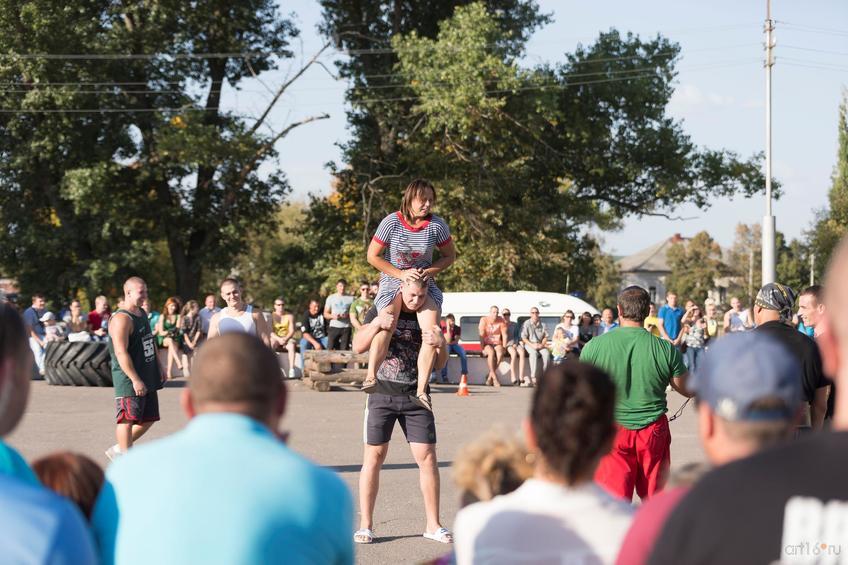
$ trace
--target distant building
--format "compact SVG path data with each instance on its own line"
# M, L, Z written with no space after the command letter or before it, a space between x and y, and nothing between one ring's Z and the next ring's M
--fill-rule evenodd
M667 291L666 281L671 272L667 255L672 246L678 243L686 244L691 238L683 237L677 232L673 236L631 255L619 258L617 262L622 276L622 288L633 285L638 285L648 290L652 301L660 304L664 301ZM715 280L715 286L707 295L720 303L725 303L727 299L727 290L732 281L729 277L723 277Z

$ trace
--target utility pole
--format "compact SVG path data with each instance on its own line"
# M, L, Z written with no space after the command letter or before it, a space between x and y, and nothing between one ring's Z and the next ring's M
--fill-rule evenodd
M748 299L752 301L754 297L753 290L753 284L754 262L754 250L752 245L749 250L749 261L748 284L748 294L747 292Z
M766 213L763 219L762 240L762 284L764 285L775 281L775 241L776 223L772 211L772 137L771 133L772 115L772 90L771 79L774 60L772 52L774 45L772 34L774 30L774 21L771 17L771 0L766 0L767 8L767 17L765 21L766 49L765 67L766 71L766 149L765 166Z
M810 258L810 286L816 285L815 284L815 253L811 253Z

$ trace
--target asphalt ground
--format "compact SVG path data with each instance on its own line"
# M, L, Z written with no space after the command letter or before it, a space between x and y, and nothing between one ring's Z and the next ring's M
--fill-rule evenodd
M58 450L70 450L83 453L106 466L105 449L114 443L114 402L112 388L65 387L51 386L42 381L32 382L30 401L22 422L7 440L29 461ZM348 485L358 512L357 484L362 457L362 437L365 394L352 388L340 388L324 393L309 390L298 381L289 381L289 406L282 427L290 433L289 446L319 464L333 468ZM372 545L357 545L357 561L361 563L416 563L442 555L451 549L447 546L422 538L425 523L422 498L418 486L418 471L400 428L396 426L384 469L381 474L374 529L378 539ZM499 389L473 385L470 397L457 397L455 385L437 385L432 388L436 416L442 490L441 513L443 525L451 529L458 506L458 493L452 482L451 465L459 447L498 425L507 433L517 433L529 407L532 390L505 386ZM694 406L690 402L680 418L672 422L672 471L690 462L703 461L704 456L698 441ZM179 407L178 397L186 381L178 378L160 392L161 419L139 443L148 442L180 430L187 422ZM669 393L669 416L684 402L683 397Z

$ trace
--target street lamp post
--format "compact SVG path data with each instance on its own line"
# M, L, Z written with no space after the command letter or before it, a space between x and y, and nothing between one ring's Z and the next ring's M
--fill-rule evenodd
M765 22L766 44L766 57L765 61L766 75L766 154L765 159L766 169L765 173L766 205L766 214L763 219L762 240L762 285L775 281L775 241L776 223L772 211L772 138L771 134L772 112L771 106L772 98L772 87L771 83L772 67L774 63L772 52L774 45L772 34L774 27L774 22L771 18L771 0L766 0L767 6L767 17Z

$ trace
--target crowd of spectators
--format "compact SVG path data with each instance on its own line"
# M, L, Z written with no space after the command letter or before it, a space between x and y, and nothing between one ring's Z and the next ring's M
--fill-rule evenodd
M824 433L827 399L835 397L825 372L841 387L848 385L848 294L842 282L848 270L848 239L837 251L823 287L810 287L799 293L777 282L763 286L749 311L734 300L727 313L719 314L714 303L679 305L673 293L658 310L644 289L629 286L617 297L616 318L604 310L599 324L565 314L550 337L535 308L519 330L494 308L480 326L481 340L493 358L524 349L530 364L549 363L537 381L520 439L501 432L474 442L456 457L455 476L464 506L455 518L455 550L438 563L592 562L605 563L723 563L812 562L804 552L814 545L818 556L836 557L845 543L843 458L848 447L848 403L838 396L832 404L832 433ZM276 562L353 563L353 502L346 486L333 472L308 461L287 447L279 428L286 411L286 388L275 356L257 337L243 334L230 334L212 339L199 352L180 404L190 421L186 429L119 458L105 473L89 458L70 452L53 453L29 465L16 451L0 439L0 554L9 562L107 563L160 562ZM23 314L0 301L0 438L14 430L26 408L36 348L60 334L40 295ZM671 435L665 414L667 386L695 400L700 441L711 468L669 481ZM169 300L155 321L157 337L181 349L196 346L205 315L197 303ZM327 347L330 337L324 322L349 320L352 331L363 324L352 296L344 313L340 290L322 307L313 300L304 321L315 348ZM95 339L110 311L103 302L86 319L72 302L64 324ZM275 331L283 348L289 343L294 319L275 301ZM460 332L450 314L445 323L446 343L455 346ZM158 528L154 536L145 533L164 518L181 526ZM682 348L699 350L685 366ZM333 339L344 340L344 326L336 324ZM214 299L204 302L207 313L215 308ZM358 301L368 303L364 284ZM143 487L162 475L154 489Z
M619 327L617 311L610 307L603 307L600 314L565 312L553 329L542 322L537 308L530 309L530 317L521 324L512 321L509 307L492 306L489 315L481 317L475 342L479 339L481 355L487 360L488 372L484 381L489 386L500 386L496 370L508 358L512 385L533 386L537 375L553 363L578 358L589 341ZM297 353L312 349L350 349L352 335L362 327L365 315L373 305L378 285L367 281L360 282L355 293L349 293L347 280L338 279L335 292L322 301L310 300L305 312L298 318L286 308L285 297L277 296L267 317L271 330L271 347L288 356L289 379L303 373L303 358L297 363ZM687 299L684 307L679 306L677 293L669 292L661 307L652 302L643 326L652 334L672 343L681 353L687 368L696 369L711 341L724 334L749 331L756 325L753 309L745 308L739 298L731 297L728 310L722 314L713 298L704 299L703 306ZM175 368L185 376L190 375L192 358L198 346L206 338L212 316L221 309L216 294L205 295L203 308L193 299L183 304L178 296L168 297L160 311L148 301L143 305L160 349L167 352L167 375L173 378ZM56 315L46 309L44 295L34 294L31 306L24 311L37 372L44 374L44 355L47 344L54 341L103 341L108 339L107 328L112 309L106 296L96 296L93 310L84 314L79 300L73 300ZM456 382L468 374L468 353L459 340L468 341L452 314L447 313L440 322L451 352L460 359L460 374L450 379L446 367L432 374L431 381ZM799 310L793 317L793 325L813 338L815 321L803 318ZM809 302L810 292L801 295L800 311Z

